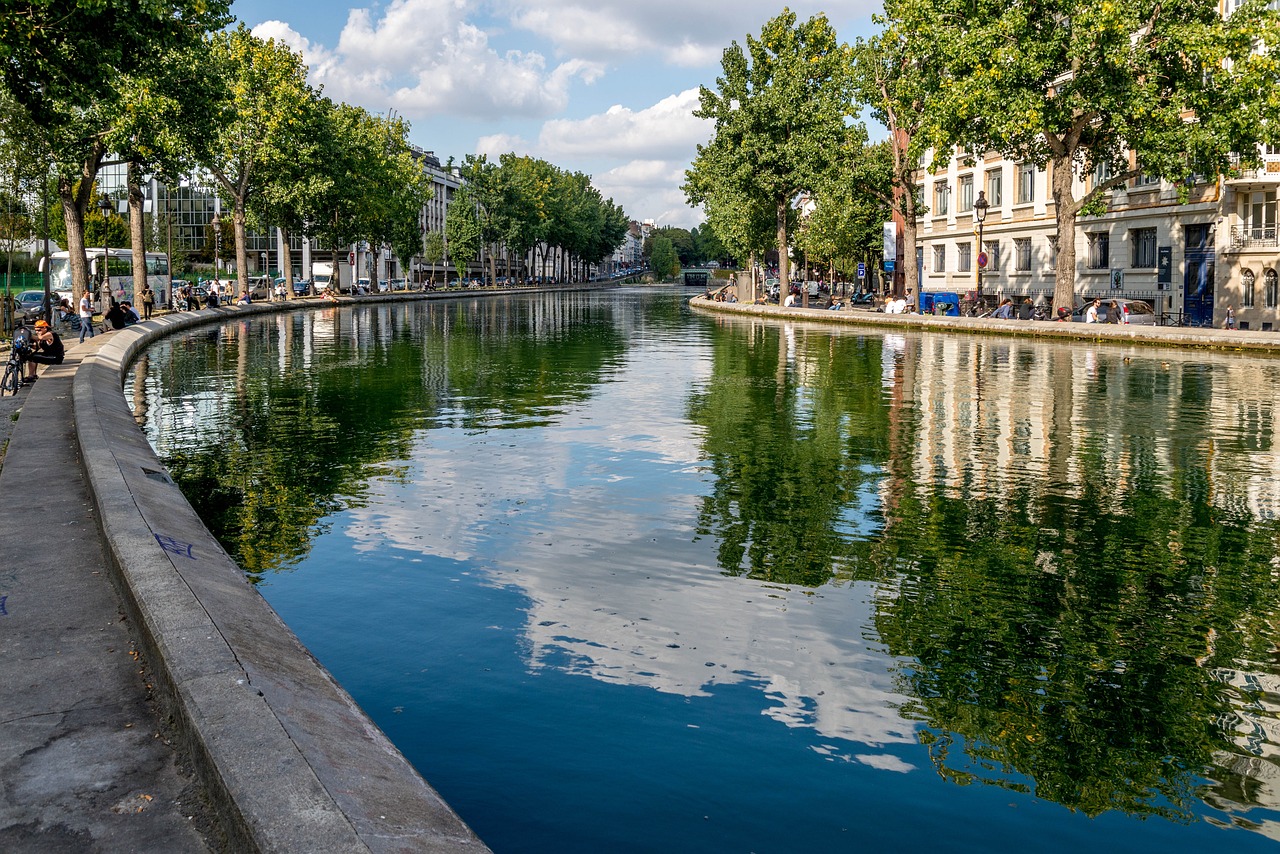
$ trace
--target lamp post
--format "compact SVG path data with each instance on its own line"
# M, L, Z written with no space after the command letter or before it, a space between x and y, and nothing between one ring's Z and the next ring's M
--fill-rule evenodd
M219 293L218 295L221 299L220 264L221 227L222 223L219 215L216 210L209 224L215 229L215 251L214 255L215 269L215 286Z
M976 287L979 304L981 305L983 297L982 286L983 272L988 260L984 250L983 236L984 224L989 204L985 197L985 191L980 190L977 198L973 205L974 216L978 224L978 244L976 278Z
M102 307L104 314L110 308L109 257L110 253L108 236L109 216L112 211L112 205L109 199L104 195L100 201L98 206L104 220L103 244L104 252L102 271L103 300Z

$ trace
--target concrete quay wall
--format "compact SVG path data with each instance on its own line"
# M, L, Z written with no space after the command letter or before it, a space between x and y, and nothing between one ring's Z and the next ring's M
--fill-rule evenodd
M950 317L929 315L891 314L856 309L839 311L813 308L784 308L774 305L716 302L700 294L690 299L690 305L698 310L766 318L772 320L799 320L840 325L910 330L992 335L1003 337L1023 337L1118 344L1177 347L1249 352L1259 354L1280 353L1280 332L1247 331L1204 328L1106 324L1088 324L1076 322L1001 320L989 318Z
M76 430L114 579L152 668L156 691L210 795L233 850L262 851L480 852L489 850L290 631L212 536L154 454L121 393L125 372L143 349L158 339L192 327L260 313L335 305L334 301L288 301L166 315L118 332L77 370L72 391ZM431 298L418 294L338 299L337 304Z

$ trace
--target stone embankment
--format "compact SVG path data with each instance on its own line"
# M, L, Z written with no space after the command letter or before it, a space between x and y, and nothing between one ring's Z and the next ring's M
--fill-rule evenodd
M1224 350L1234 350L1260 353L1280 353L1280 332L1270 332L1145 325L1088 324L1077 322L1029 321L905 314L890 314L860 309L831 310L812 308L784 308L774 305L716 302L700 294L689 301L695 309L739 315L867 327L990 335L1004 337L1023 337Z

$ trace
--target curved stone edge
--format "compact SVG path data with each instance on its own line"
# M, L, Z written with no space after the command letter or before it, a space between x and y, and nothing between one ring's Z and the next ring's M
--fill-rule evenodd
M294 635L215 540L160 463L134 419L121 392L124 373L142 349L162 337L193 327L265 312L334 306L333 300L255 304L168 315L121 331L78 369L72 389L76 431L115 581L149 662L156 690L223 821L232 850L287 851L373 851L480 852L489 850L441 798ZM415 294L338 300L338 303L424 298Z
M824 309L781 308L775 305L717 302L699 294L689 299L689 306L700 311L827 323L839 325L926 331L1069 340L1112 344L1209 349L1225 351L1245 351L1255 354L1280 353L1280 332L1271 332L1129 325L1067 323L917 315L896 315L856 310L831 311Z

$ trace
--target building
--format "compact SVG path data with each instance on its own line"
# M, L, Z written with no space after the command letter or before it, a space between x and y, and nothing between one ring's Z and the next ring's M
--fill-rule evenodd
M1243 211L1251 223L1267 216L1245 205L1233 178L1200 179L1184 187L1143 175L1108 193L1105 214L1076 217L1076 291L1079 303L1094 297L1144 299L1169 321L1200 325L1218 322L1228 305L1236 305L1239 322L1257 328L1272 328L1278 310L1241 312L1240 264L1219 265L1218 257L1231 255L1232 228L1241 233ZM968 292L976 290L979 252L987 253L982 280L984 296L1053 300L1057 231L1049 172L1029 162L1017 162L992 154L973 156L959 150L942 169L918 172L926 212L917 220L919 279L914 285L921 292ZM1269 260L1263 245L1252 247L1251 262L1258 282L1264 282L1263 266L1277 267L1274 220L1276 183L1271 183L1271 231L1258 231L1259 244L1270 234ZM1100 169L1083 179L1075 178L1076 198L1111 175ZM975 204L981 192L989 205L979 246ZM1250 201L1257 196L1265 208L1266 190L1254 186L1267 180L1254 177L1247 184ZM1265 301L1260 295L1253 302L1259 309ZM1272 179L1280 184L1280 170Z

